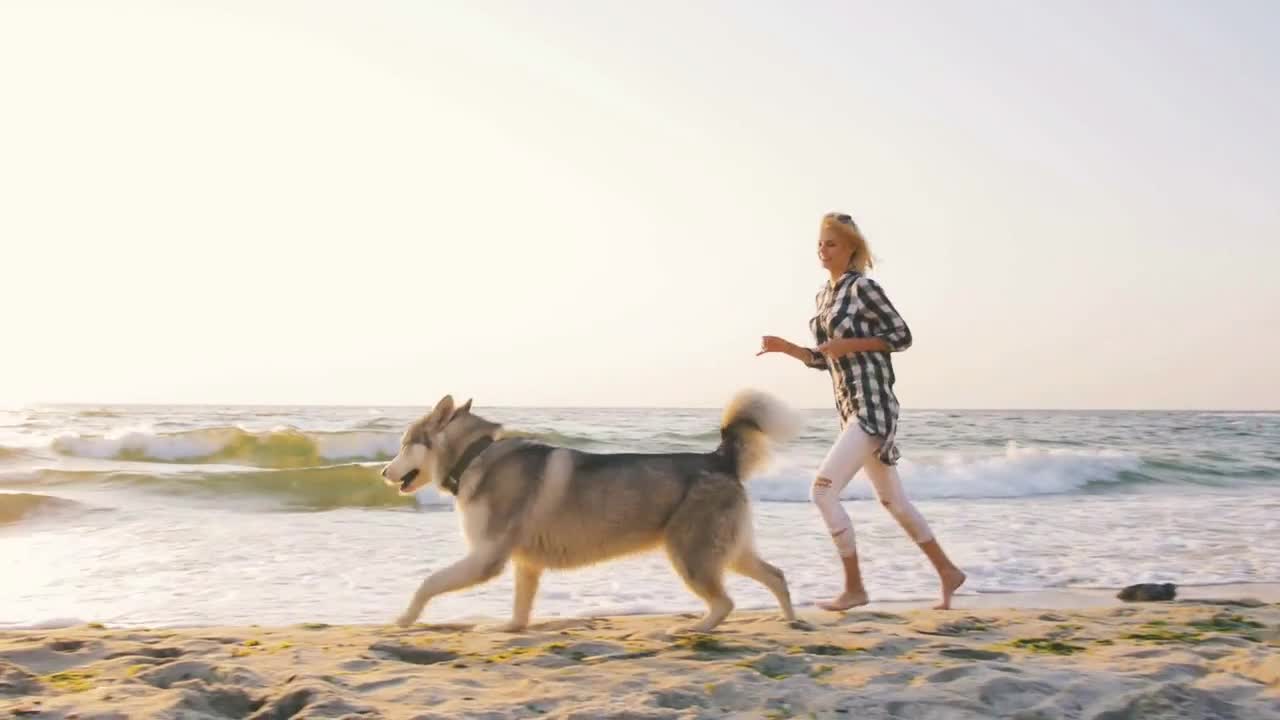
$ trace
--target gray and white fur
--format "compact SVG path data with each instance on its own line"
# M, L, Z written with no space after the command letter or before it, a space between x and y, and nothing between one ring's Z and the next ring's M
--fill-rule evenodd
M796 419L781 403L758 391L742 391L735 396L722 414L720 446L706 453L591 453L505 435L502 426L471 412L471 400L456 408L452 396L443 397L431 412L406 429L399 454L382 470L385 481L407 496L432 483L454 494L469 552L463 558L425 578L396 624L407 626L417 621L431 598L491 580L513 562L515 585L513 616L501 629L516 632L527 626L543 570L576 568L662 547L685 585L707 603L707 612L697 623L676 631L708 632L722 622L734 606L723 585L726 568L763 583L774 595L787 621L795 618L784 573L761 558L755 549L750 503L742 482L768 462L771 445L790 437Z

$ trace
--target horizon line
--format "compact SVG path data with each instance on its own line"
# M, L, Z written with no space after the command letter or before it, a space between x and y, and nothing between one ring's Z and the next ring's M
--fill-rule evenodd
M350 403L230 403L196 402L162 403L152 402L33 402L7 407L0 403L0 410L19 410L62 407L69 408L110 407L133 408L203 408L226 407L261 408L366 408L409 409L426 408L426 404ZM1226 412L1255 414L1280 412L1280 408L1182 407L1025 407L934 406L930 407L902 407L902 412L1094 412L1103 413L1126 412ZM475 407L502 410L722 410L724 406L680 405L621 405L615 404L593 405L505 404L494 404ZM797 411L813 411L834 410L834 406L792 406Z

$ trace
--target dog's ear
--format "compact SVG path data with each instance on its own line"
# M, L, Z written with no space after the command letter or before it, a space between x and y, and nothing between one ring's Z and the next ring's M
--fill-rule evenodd
M469 399L456 409L453 414L455 416L470 412L472 405L473 399Z
M454 411L454 401L451 395L445 395L436 405L427 418L427 425L434 427L438 427L447 421L452 415Z

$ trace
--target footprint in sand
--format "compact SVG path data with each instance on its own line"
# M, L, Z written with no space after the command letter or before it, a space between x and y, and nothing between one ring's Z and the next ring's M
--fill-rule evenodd
M692 691L676 688L654 692L653 699L658 707L667 709L682 710L694 707L705 707L709 704L704 694L697 691Z
M378 642L370 646L369 650L387 655L394 659L413 664L422 665L429 665L454 660L459 657L457 653L446 651L385 642Z
M260 676L248 669L240 666L220 667L207 662L191 660L168 663L138 673L132 679L162 689L167 689L176 683L192 680L198 680L211 684L234 685L246 687L265 687L267 683Z
M939 651L940 654L946 657L957 659L1004 662L1009 660L1009 656L1005 653L972 648L945 648Z
M804 675L809 674L811 663L799 656L791 656L774 653L767 653L746 664L761 674L772 679L782 679L796 675Z
M1152 672L1143 674L1142 676L1160 682L1185 682L1197 680L1209 674L1209 670L1202 666L1180 663L1169 663Z
M901 616L889 613L870 611L850 611L842 614L832 625L846 625L854 623L874 623L907 624L909 620Z
M175 659L186 653L183 649L175 647L154 647L141 645L116 649L104 657L108 660L124 657L142 657L156 659Z
M979 671L979 668L972 666L959 666L941 670L923 677L924 681L930 683L948 683L966 677L970 676Z
M352 686L353 690L360 693L366 693L386 688L402 685L409 681L409 677L395 677L362 683Z
M265 701L251 696L242 689L233 687L192 688L193 692L184 692L183 698L175 709L189 710L197 714L215 717L244 718L260 708Z
M55 640L46 644L47 648L53 651L67 653L80 651L87 643L85 641L77 640Z
M920 634L944 636L958 636L968 634L984 632L992 629L997 622L993 619L987 619L969 616L956 620L943 622L927 621L918 622L913 624L913 629Z
M18 665L0 661L0 696L7 695L26 695L38 693L41 687L36 675L27 671Z
M897 657L929 643L922 639L900 638L891 638L866 648L868 654L876 657L887 658Z
M1048 683L1007 677L999 677L981 684L978 693L978 700L989 708L993 717L1007 717L1015 713L1033 708L1060 693L1060 689Z

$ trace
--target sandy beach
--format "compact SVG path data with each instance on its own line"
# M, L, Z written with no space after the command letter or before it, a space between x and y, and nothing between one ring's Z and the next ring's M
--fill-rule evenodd
M1099 592L1089 604L1077 593L1039 595L1043 607L1001 608L1027 598L994 596L950 612L884 605L836 616L807 608L794 625L766 612L736 612L714 635L673 637L665 631L683 617L633 616L542 621L523 634L500 634L469 623L410 627L304 624L288 627L113 629L94 624L47 630L10 631L0 634L0 711L13 717L88 718L634 718L1091 718L1280 718L1280 609L1271 587L1250 597L1214 598L1210 587L1173 602L1124 604Z

